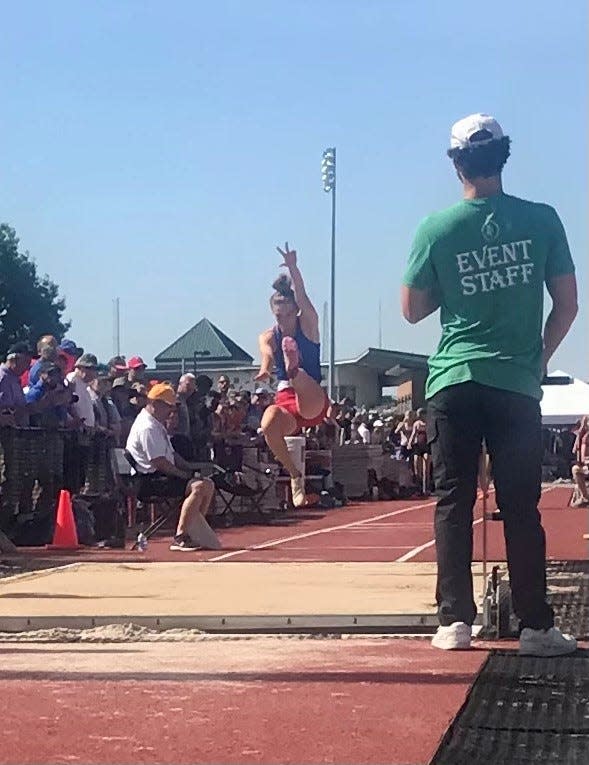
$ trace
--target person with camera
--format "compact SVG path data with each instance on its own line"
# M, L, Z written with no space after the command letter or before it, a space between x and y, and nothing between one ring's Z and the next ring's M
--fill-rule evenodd
M68 426L68 408L73 404L74 394L72 389L64 384L61 369L52 361L43 361L36 370L36 382L29 387L25 395L26 401L31 408L30 423L31 427L56 428Z

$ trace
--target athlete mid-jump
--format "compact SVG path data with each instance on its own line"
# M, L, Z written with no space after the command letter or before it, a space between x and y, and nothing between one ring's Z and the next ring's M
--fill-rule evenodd
M285 467L291 478L292 499L295 507L302 507L306 504L304 479L288 452L285 437L294 435L302 429L319 425L324 419L331 403L321 385L319 320L318 315L306 292L302 276L297 265L296 250L290 250L287 242L284 250L276 248L285 261L281 264L289 270L290 278L284 273L273 284L274 291L270 300L270 306L276 322L275 326L260 335L261 368L255 380L260 381L268 379L273 369L279 381L275 402L264 413L261 425L267 443L277 460Z

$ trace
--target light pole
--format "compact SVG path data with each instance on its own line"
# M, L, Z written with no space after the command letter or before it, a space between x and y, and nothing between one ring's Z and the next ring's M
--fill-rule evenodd
M324 192L331 192L332 206L331 235L331 260L330 283L330 331L328 392L331 399L335 398L335 221L336 199L335 195L336 181L336 148L327 148L323 153L321 167Z

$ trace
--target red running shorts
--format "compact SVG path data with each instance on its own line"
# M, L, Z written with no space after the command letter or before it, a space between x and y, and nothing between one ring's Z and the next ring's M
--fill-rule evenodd
M295 417L297 424L300 429L308 428L316 426L322 423L326 416L330 406L329 398L325 394L325 400L324 405L320 413L315 417L311 419L306 419L302 417L299 411L297 397L294 389L290 387L277 392L274 401L275 405L288 412Z

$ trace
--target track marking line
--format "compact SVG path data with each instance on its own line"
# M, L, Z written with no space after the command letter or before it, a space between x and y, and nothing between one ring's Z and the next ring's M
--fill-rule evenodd
M254 551L268 548L276 546L286 542L295 541L344 529L349 529L368 524L372 522L418 510L432 507L436 504L437 500L422 504L409 506L397 510L363 519L345 524L338 525L303 533L287 537L280 538L239 550L233 551L208 559L208 562L218 562Z
M423 551L435 545L435 539L432 539L408 552L393 561L396 562L405 562L410 560ZM543 495L556 488L555 486L542 489L541 494ZM472 522L473 527L483 522L484 519L482 517ZM477 502L482 499L482 495L477 495ZM491 488L488 493L494 493L496 489Z

